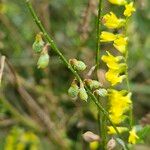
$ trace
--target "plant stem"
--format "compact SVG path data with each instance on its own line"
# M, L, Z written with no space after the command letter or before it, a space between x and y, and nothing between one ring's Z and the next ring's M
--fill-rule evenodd
M101 44L100 43L100 39L101 25L101 14L102 4L102 0L99 0L98 16L97 19L97 46L96 59L96 69L99 69L100 61L100 48Z
M101 16L102 4L102 0L99 0L98 14L97 21L97 43L96 58L96 73L97 71L100 67L100 57L101 45L100 41L101 27ZM105 150L106 148L106 125L107 127L105 115L104 116L102 112L98 110L98 118L99 132L100 136L102 139L101 144L102 142L101 146L102 144L102 149ZM103 104L102 106L105 108Z
M28 1L30 0L26 0L26 3L29 10L35 22L39 28L43 33L46 39L51 46L52 50L55 52L68 68L74 75L78 81L79 81L83 82L80 76L79 75L73 68L69 63L67 60L59 50L52 39L47 33L41 22L37 16L30 2ZM115 130L118 136L120 137L120 134L116 127L113 123L109 117L109 115L107 111L105 110L101 104L102 103L99 103L97 99L90 89L85 85L85 87L89 96L93 101L95 104L104 115L105 115L107 119L113 127Z
M129 112L129 117L130 121L129 119L129 124L130 130L132 128L133 124L133 108L131 105ZM128 92L130 92L130 88L129 79L128 68L127 68L125 73L126 75L126 83ZM126 47L125 59L125 63L128 64L128 50ZM129 19L127 18L125 29L125 35L127 35L127 26Z

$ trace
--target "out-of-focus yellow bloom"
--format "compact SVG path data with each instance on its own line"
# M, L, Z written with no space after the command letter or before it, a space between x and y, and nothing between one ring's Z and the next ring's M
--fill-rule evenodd
M114 29L119 28L125 25L125 19L117 18L117 16L112 12L111 12L107 14L103 16L103 17L102 21L105 26L110 29Z
M113 126L109 126L107 127L108 129L108 134L117 134L116 131ZM128 131L128 128L126 127L117 127L117 131L118 129L119 133L122 133Z
M128 92L124 90L120 91L115 90L111 89L112 90L109 90L108 96L110 108L109 107L110 118L114 124L120 124L123 120L124 122L125 117L124 113L128 111L130 108L132 104L131 97L131 93L125 94Z
M97 141L92 141L94 142L90 142L90 150L97 150L99 146L99 142Z
M108 55L103 55L101 59L106 63L109 68L114 69L119 69L118 62L120 62L123 58L123 56L116 56L116 57L111 54L107 51L106 51Z
M125 5L125 9L124 14L126 17L130 17L131 16L133 12L135 12L136 9L135 8L133 5L133 2L128 3L130 4Z
M127 39L129 38L122 36L124 35L118 35L116 39L114 40L114 44L113 44L116 49L122 53L125 53L126 51L127 43Z
M112 86L114 86L118 83L121 83L123 80L124 79L126 78L126 75L121 75L120 77L120 71L118 70L109 69L108 72L106 72L105 76L108 82L109 81L110 82Z
M124 5L128 2L125 0L109 0L110 3L118 5Z
M139 140L139 137L137 136L135 128L131 128L133 129L129 132L129 137L128 142L132 144L136 144L138 138Z
M6 13L7 9L6 5L4 3L0 3L0 14L2 14Z
M116 39L116 35L112 33L104 31L103 31L100 36L101 40L99 41L104 42L110 42L115 40Z

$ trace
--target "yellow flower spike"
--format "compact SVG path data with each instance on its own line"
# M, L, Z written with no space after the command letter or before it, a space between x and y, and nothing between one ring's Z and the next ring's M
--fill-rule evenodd
M124 53L126 52L127 42L128 38L123 36L124 35L118 35L117 39L115 40L113 46L114 44L114 46L119 52Z
M100 36L100 38L101 40L99 41L104 42L110 42L115 40L116 39L116 35L112 33L104 31L103 31Z
M126 116L123 114L125 113L129 110L132 105L131 97L131 93L125 94L128 92L124 90L120 91L119 91L112 89L110 91L109 89L108 96L110 108L109 109L110 118L114 124L119 124L125 120Z
M107 0L111 3L117 5L124 5L128 2L125 0Z
M115 127L110 126L106 127L108 128L108 134L117 134L115 129L113 128ZM128 131L128 128L126 127L117 127L117 131L118 129L119 133L122 133Z
M92 141L94 142L90 142L90 150L97 150L99 146L99 142L97 141Z
M119 70L117 70L109 69L109 70L106 74L105 76L108 82L109 81L113 87L114 86L117 84L122 82L124 78L125 80L126 76L127 75L121 75L120 77L119 73L120 74Z
M125 5L125 7L124 16L129 17L133 14L132 13L136 11L135 7L133 6L133 2L128 3L130 4Z
M112 12L111 12L107 14L103 16L103 17L102 21L105 26L110 29L114 29L119 28L125 25L125 21L126 23L125 19L116 18L118 17Z
M114 69L119 69L119 67L118 62L122 60L123 58L124 60L123 56L116 56L116 57L112 55L107 51L106 51L108 55L103 55L101 59L106 63L109 68Z
M136 133L136 132L135 128L131 128L133 129L129 132L129 135L128 142L132 144L136 144L136 143L139 138Z

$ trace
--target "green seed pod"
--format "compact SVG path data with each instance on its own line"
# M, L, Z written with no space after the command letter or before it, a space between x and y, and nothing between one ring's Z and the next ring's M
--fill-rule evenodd
M38 60L37 64L38 68L42 68L43 69L47 67L49 63L49 57L48 53L44 53L42 54L41 54Z
M79 92L79 88L76 83L73 82L68 90L68 95L73 98L76 98L77 97Z
M102 97L106 97L108 94L107 90L105 89L99 89L95 91L95 93Z
M79 61L76 59L70 59L70 63L74 68L74 69L78 71L82 71L86 69L86 66L84 62L80 61Z
M86 67L85 63L81 61L77 61L77 62L74 66L77 71L83 71L87 68Z
M101 86L100 82L99 82L96 80L86 79L85 82L90 88L91 90L99 88Z
M84 87L81 87L79 90L79 96L81 100L87 101L88 97L87 93Z
M44 40L43 42L42 37L40 33L36 35L36 37L35 41L32 46L33 49L35 53L40 53L42 50L44 46Z

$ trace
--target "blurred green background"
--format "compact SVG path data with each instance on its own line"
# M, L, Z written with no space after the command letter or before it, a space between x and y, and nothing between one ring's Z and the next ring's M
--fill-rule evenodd
M21 150L25 147L32 150L40 149L44 150L67 149L75 150L88 149L88 144L83 141L82 134L88 130L98 133L98 126L96 122L97 114L97 110L91 102L85 103L78 100L73 100L68 97L67 91L74 77L62 63L55 53L50 50L50 63L48 68L43 70L37 69L36 65L38 57L32 50L32 45L36 35L39 31L30 14L23 0L0 0L0 54L7 57L8 62L5 68L1 87L0 88L0 150ZM96 34L97 0L33 0L33 5L42 21L47 31L53 38L62 52L68 59L73 58L84 60L88 67L86 72L82 74L85 78L87 72L95 64L96 38ZM131 90L133 93L135 123L144 125L150 123L150 70L150 10L150 0L136 0L135 4L137 10L130 21L128 26L129 44L129 73ZM119 15L122 11L122 8L119 9L105 1L103 4L103 14L112 10ZM111 50L111 46L104 44L102 48L101 56L107 49ZM149 137L145 137L145 144L149 146L150 142ZM10 145L14 145L19 141L19 145L11 149ZM100 72L104 72L105 67L102 65ZM14 77L17 73L18 80ZM21 88L17 86L19 82Z

